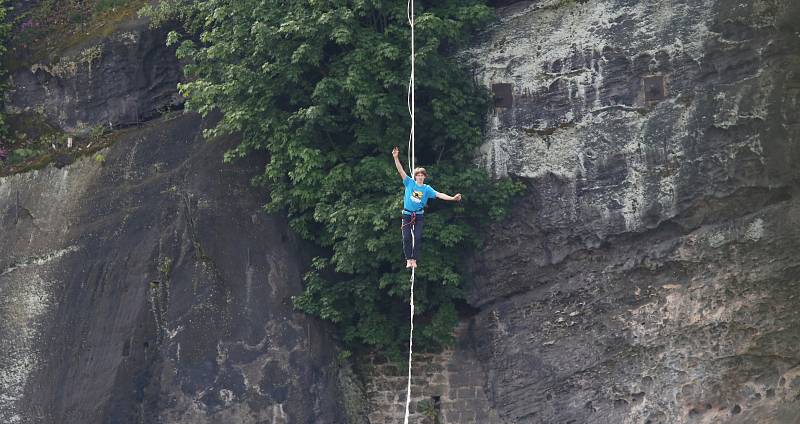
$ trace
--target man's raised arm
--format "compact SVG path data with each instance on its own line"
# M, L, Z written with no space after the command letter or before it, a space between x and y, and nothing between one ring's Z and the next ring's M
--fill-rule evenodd
M393 157L396 168L401 177L404 181L407 176L399 160L399 151L398 147L395 147L392 152Z

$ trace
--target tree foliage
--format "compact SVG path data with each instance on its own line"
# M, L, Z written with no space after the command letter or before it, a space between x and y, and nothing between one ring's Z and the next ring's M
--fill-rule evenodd
M306 291L294 299L296 306L306 312L340 324L343 337L351 346L365 346L398 353L407 339L409 278L402 255L400 229L402 186L389 154L393 146L406 144L410 123L406 104L410 43L405 0L205 0L183 3L179 0L168 0L146 12L158 20L177 16L185 23L186 34L170 33L169 43L178 43L178 56L185 61L188 81L179 87L191 109L205 115L218 109L225 117L205 135L211 138L227 133L241 133L241 143L225 155L230 161L256 151L268 151L269 160L256 182L269 190L268 211L287 211L292 229L323 248L306 277ZM510 181L493 181L471 161L480 141L489 95L452 59L452 53L474 30L492 19L491 9L480 0L416 0L417 164L429 165L431 185L446 193L462 192L463 203L429 206L415 296L422 344L431 347L448 342L457 318L455 303L462 297L465 254L480 244L482 225L501 216L518 186Z

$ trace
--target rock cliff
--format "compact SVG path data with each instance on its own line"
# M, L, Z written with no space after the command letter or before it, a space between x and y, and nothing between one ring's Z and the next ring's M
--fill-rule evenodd
M493 227L469 274L468 302L474 309L458 329L458 343L448 351L416 357L414 423L796 423L800 414L800 322L799 301L800 193L800 6L791 0L659 0L527 1L497 0L499 18L461 58L496 96L479 161L496 175L524 179L529 187L508 218ZM284 219L259 212L264 199L247 184L264 159L223 166L220 154L236 140L201 141L199 132L206 123L191 115L156 117L181 103L173 88L181 73L172 52L157 41L164 35L135 20L102 41L72 48L60 59L14 72L11 111L39 114L62 131L80 131L99 124L117 127L151 120L118 133L119 141L96 157L0 179L0 338L0 421L14 423L401 423L405 380L397 366L377 357L354 365L355 375L334 365L335 345L326 326L292 311L288 297L299 292L308 248L286 229Z
M129 131L98 160L88 156L62 169L52 168L0 179L0 205L3 217L0 250L0 337L7 341L0 348L0 421L11 423L103 423L107 422L238 423L341 422L328 331L292 310L289 296L299 292L305 257L282 219L261 213L262 198L247 183L260 167L257 162L232 167L221 164L222 153L232 140L207 143L200 139L201 120L185 116Z
M174 113L155 120L158 114L181 102L175 90L180 70L172 49L164 47L164 32L149 30L145 22L138 20L123 24L113 36L71 49L52 62L15 70L9 104L10 112L39 114L51 125L72 134L97 125L129 128L115 133L115 145L65 165L0 178L0 333L0 423L343 423L330 329L293 311L290 296L299 293L308 256L282 218L262 213L263 196L250 186L250 179L260 171L264 157L230 166L222 163L222 155L236 140L203 141L201 131L206 123L194 115Z
M501 10L501 20L467 56L474 62L476 77L495 91L496 99L482 158L496 174L526 178L531 189L508 220L495 228L486 249L478 257L470 303L481 311L471 321L473 343L486 373L485 392L503 422L516 423L789 423L800 418L800 353L796 341L800 333L797 308L800 284L797 278L800 210L797 183L800 176L800 5L791 1L612 1L519 2Z
M204 143L199 136L200 120L188 115L129 132L105 152L104 162L87 157L63 169L49 169L0 179L0 203L3 212L0 321L0 335L5 339L0 356L1 421L14 423L69 422L162 422L181 423L340 422L329 338L319 324L293 312L289 296L299 292L305 257L282 219L261 213L262 199L247 184L259 167L256 163L234 167L221 164L221 154L231 142Z
M106 37L88 37L76 45L70 46L51 61L36 63L12 73L7 105L8 110L15 113L37 114L63 131L78 133L91 131L93 127L101 126L110 129L134 125L150 120L169 110L180 107L183 101L176 88L181 78L181 71L174 50L164 47L167 30L150 30L145 19L136 19L118 24L115 32Z

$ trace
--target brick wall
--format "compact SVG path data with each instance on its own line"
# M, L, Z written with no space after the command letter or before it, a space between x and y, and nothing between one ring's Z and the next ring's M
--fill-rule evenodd
M501 424L497 414L490 407L484 387L486 379L481 366L469 348L456 348L433 354L426 353L414 354L412 373L412 395L410 424ZM365 388L369 404L368 416L370 424L393 424L402 423L405 407L407 376L407 369L404 364L393 364L380 357L371 357L368 364L362 364L366 380ZM457 346L466 346L467 328L465 324L457 329Z

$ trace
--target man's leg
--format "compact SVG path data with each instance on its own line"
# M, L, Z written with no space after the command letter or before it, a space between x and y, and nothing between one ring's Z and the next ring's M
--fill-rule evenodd
M410 223L411 221L411 216L403 214L402 219L402 229L403 247L404 255L407 261L413 258L411 235L412 228Z
M415 224L412 227L414 238L414 246L412 256L412 267L416 267L416 261L421 251L421 245L422 241L424 220L422 215L417 215Z

